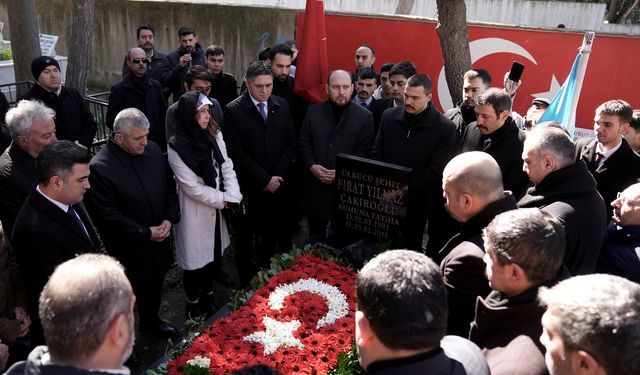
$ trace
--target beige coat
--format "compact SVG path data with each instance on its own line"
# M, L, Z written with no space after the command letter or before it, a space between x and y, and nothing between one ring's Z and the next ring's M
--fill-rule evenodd
M178 154L172 149L168 147L168 158L177 182L179 201L181 213L181 221L175 225L176 245L176 254L178 265L185 270L192 270L201 268L214 260L214 243L216 220L216 211L224 208L224 202L230 202L239 203L242 198L234 169L232 160L228 157L224 141L221 132L217 132L216 140L225 160L221 167L225 190L224 192L218 190L204 184L202 178L198 177L180 158ZM224 217L220 215L221 221L220 225L222 242L221 247L223 251L229 245L230 241ZM216 186L220 185L219 175L216 179Z

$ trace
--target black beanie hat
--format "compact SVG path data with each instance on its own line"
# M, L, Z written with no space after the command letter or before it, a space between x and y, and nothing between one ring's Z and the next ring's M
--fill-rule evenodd
M31 70L33 75L36 80L38 80L39 76L42 72L45 69L49 66L54 65L60 70L60 66L57 60L52 57L46 56L40 56L35 58L34 58L31 64Z

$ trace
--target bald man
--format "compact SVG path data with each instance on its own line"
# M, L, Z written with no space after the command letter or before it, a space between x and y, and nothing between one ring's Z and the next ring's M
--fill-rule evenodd
M341 153L368 158L374 135L373 116L371 112L358 104L354 104L351 100L353 85L350 74L343 70L337 70L330 73L327 88L329 100L310 107L303 123L300 135L299 148L302 161L304 168L311 172L307 175L305 193L305 205L309 228L309 240L313 242L326 241L328 226L334 217L335 173L336 155Z
M450 215L461 224L460 232L450 239L434 259L440 262L440 266L448 292L449 315L448 320L448 333L465 337L469 335L470 323L474 320L475 305L477 297L486 297L491 290L484 273L485 267L483 260L485 252L482 236L482 231L497 214L518 208L513 195L504 189L500 167L492 156L484 152L472 151L454 157L445 167L443 173L442 187L446 201L445 206Z

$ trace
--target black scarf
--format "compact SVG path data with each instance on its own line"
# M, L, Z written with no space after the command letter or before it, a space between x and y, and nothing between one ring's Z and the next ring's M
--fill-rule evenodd
M215 138L207 130L200 127L195 119L200 92L188 92L180 97L176 114L176 125L175 134L170 138L169 143L170 147L176 151L184 163L197 175L202 178L205 184L212 187L216 187L215 179L218 175L213 162L214 159L220 167L225 161Z

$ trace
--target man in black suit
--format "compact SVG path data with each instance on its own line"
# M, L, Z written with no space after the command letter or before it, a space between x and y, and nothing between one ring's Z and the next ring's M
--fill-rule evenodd
M14 224L17 216L29 193L32 189L36 182L35 158L39 155L44 146L56 140L56 130L54 121L55 111L34 100L33 101L21 100L16 107L9 110L6 117L12 140L11 144L0 157L0 214L0 219L9 240L11 239Z
M205 54L206 60L205 60L207 69L211 72L213 79L211 90L209 96L216 99L220 104L224 108L228 103L237 98L238 87L236 78L231 74L223 71L225 60L225 51L221 46L211 45L206 48Z
M270 65L274 79L272 95L276 95L286 100L293 120L297 136L298 135L307 111L309 105L306 100L298 95L294 91L294 78L289 75L292 64L293 52L286 44L278 44L271 47L269 51L269 57Z
M140 330L169 336L177 334L177 330L167 322L158 318L164 277L173 260L170 237L172 225L181 219L175 184L166 159L157 144L147 140L150 125L143 113L134 107L120 111L114 122L114 133L105 146L92 160L90 166L90 181L92 188L88 195L87 206L94 217L101 232L107 251L124 265L137 298L136 302L140 319Z
M307 173L305 193L305 204L309 228L309 238L314 242L326 240L327 226L334 216L335 202L335 178L336 156L341 153L364 157L368 157L374 136L372 113L350 100L353 87L350 74L343 70L335 70L329 76L329 82L327 86L328 101L314 105L309 109L301 131L299 147L303 165Z
M247 211L249 223L237 229L238 237L244 242L237 247L237 251L249 252L235 258L244 261L251 261L251 249L260 249L260 253L255 255L257 261L263 265L267 265L271 256L276 252L289 250L291 246L291 230L289 225L283 225L287 219L287 210L285 206L287 201L288 183L285 179L289 171L294 156L296 139L292 120L286 100L271 94L273 87L273 77L271 69L261 61L250 65L246 72L245 81L247 88L240 97L228 104L224 110L224 131L229 155L233 161L243 196L247 198ZM251 265L240 265L244 272ZM252 240L256 240L255 247Z
M136 47L129 50L127 63L129 67L130 73L125 76L122 81L113 86L111 90L106 118L106 125L113 130L113 125L116 115L125 108L134 107L142 111L149 120L151 126L149 135L149 139L157 143L164 152L166 152L165 119L167 104L164 98L160 82L152 79L147 68L148 61L144 50Z
M38 297L48 278L53 272L56 266L82 253L103 251L101 242L84 207L81 203L85 192L89 189L89 162L92 156L87 149L70 141L61 140L46 145L36 159L36 173L38 185L32 189L17 217L14 228L12 243L26 283L29 297L30 316L37 316ZM34 340L42 340L41 331L34 326Z
M579 139L576 144L577 159L585 162L597 183L597 189L607 204L606 221L611 217L613 208L608 204L615 200L618 192L621 192L640 178L640 156L632 150L624 136L628 132L629 124L632 119L633 111L629 103L622 100L610 100L600 105L595 111L594 126L595 138Z
M181 26L178 30L178 36L179 46L176 51L171 52L166 55L164 70L162 77L162 83L171 90L172 94L173 102L177 102L179 98L185 91L183 85L184 74L194 65L199 65L206 66L205 59L205 52L202 46L198 42L198 38L193 28L185 26Z
M522 169L523 162L521 158L523 144L525 136L524 132L519 129L510 115L511 109L511 98L505 91L497 88L489 88L478 96L474 109L477 115L477 121L469 124L464 133L462 141L462 152L473 151L484 151L491 155L497 162L502 172L504 188L511 191L517 200L523 196L529 183L529 179Z
M454 222L445 211L441 188L442 172L446 164L452 158L455 128L452 122L439 113L431 101L431 80L425 74L416 74L408 79L404 88L404 104L384 112L372 151L372 158L385 162L412 168L406 217L402 224L403 247L414 250L422 250L423 236L427 219L431 220L429 227L429 248L439 249L455 230L447 224Z
M381 99L374 98L373 94L377 86L377 73L371 68L364 68L359 70L356 76L356 80L354 90L355 94L353 97L352 101L361 106L368 109L373 115L374 132L377 132L382 114L388 107L388 103Z

